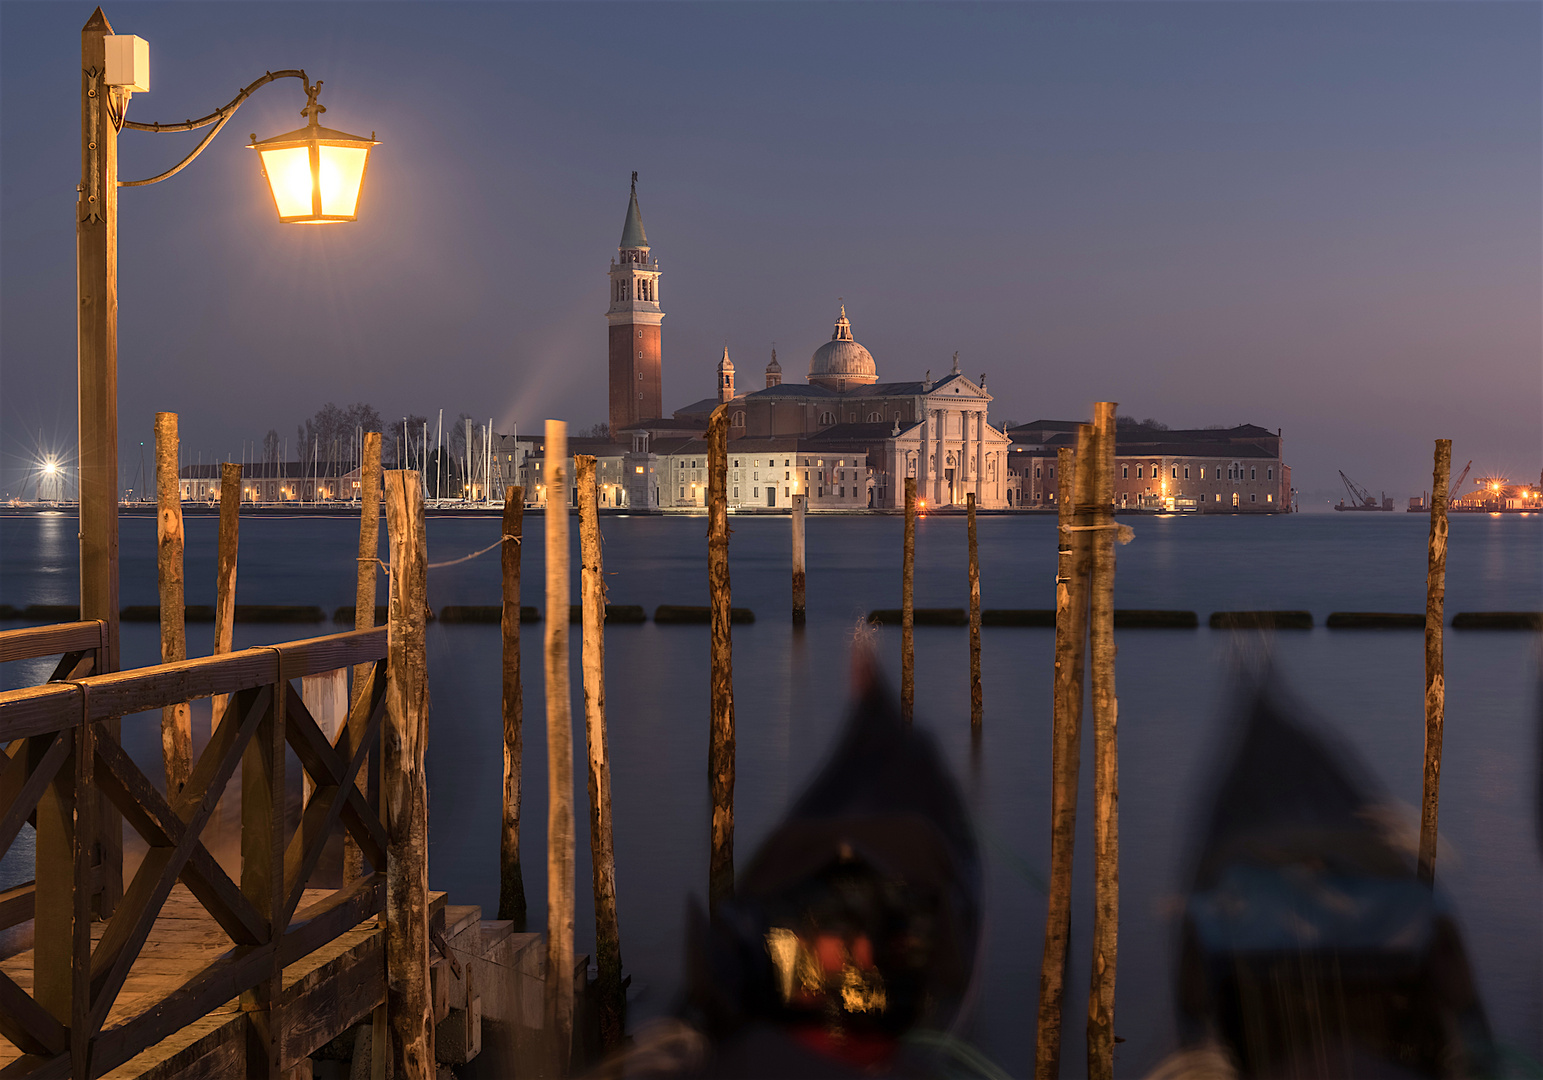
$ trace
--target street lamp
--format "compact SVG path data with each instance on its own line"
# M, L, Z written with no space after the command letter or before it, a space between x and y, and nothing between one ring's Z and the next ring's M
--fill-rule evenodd
M373 135L368 139L319 126L318 115L327 110L315 100L322 82L307 87L308 104L301 114L310 117L306 127L258 142L254 133L250 148L257 150L281 223L324 223L355 220L358 199L371 148L378 144Z
M117 34L99 7L81 30L81 173L77 212L79 505L80 523L80 618L107 624L107 642L102 671L118 670L118 658L117 262L118 188L146 186L170 178L196 159L254 91L281 78L299 78L307 93L307 127L260 143L251 137L282 223L354 221L369 152L377 142L319 126L318 81L313 84L299 68L268 72L240 91L232 101L201 119L169 124L127 121L126 112L132 94L149 90L148 45L142 38ZM166 172L142 181L119 180L117 138L122 128L159 133L193 131L212 128L190 154Z

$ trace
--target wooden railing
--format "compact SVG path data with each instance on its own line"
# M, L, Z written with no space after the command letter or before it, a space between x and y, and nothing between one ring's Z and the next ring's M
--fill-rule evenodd
M0 664L59 656L48 682L83 678L105 669L108 645L107 624L101 621L86 621L0 631ZM98 825L102 826L89 888L93 896L93 907L104 916L109 915L121 894L121 817L108 806L97 814ZM33 919L35 904L35 882L29 881L0 892L0 931ZM4 739L0 741L0 807L8 807L28 774L24 758L18 755L24 744L18 741L7 747ZM0 826L0 856L7 850L14 837Z
M111 1070L178 1029L240 995L258 1044L255 1074L279 1075L283 1017L277 1015L284 967L384 909L386 853L377 769L361 793L355 780L379 736L386 707L386 629L363 630L116 673L88 675L82 670L104 646L101 623L79 623L0 633L0 661L64 653L52 682L0 695L0 856L30 819L36 826L35 903L0 894L0 925L34 917L34 982L31 994L0 972L0 1033L26 1055L5 1071L39 1077L94 1077ZM108 1027L107 1020L171 890L179 879L235 944L169 994ZM119 718L213 695L230 695L184 790L168 796L130 759L115 734ZM92 869L100 864L99 819L105 806L121 813L149 848L92 946ZM363 664L373 666L336 738L328 738L308 711L291 680ZM373 872L301 907L307 885L339 823L355 839ZM238 765L241 770L241 880L233 881L204 844L203 832ZM291 749L315 787L293 831L285 827L285 746Z

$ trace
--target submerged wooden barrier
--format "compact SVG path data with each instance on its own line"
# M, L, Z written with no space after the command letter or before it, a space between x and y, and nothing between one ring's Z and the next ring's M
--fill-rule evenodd
M1426 616L1420 613L1374 612L1333 612L1326 618L1324 626L1329 629L1374 630L1423 630L1426 624Z
M1451 622L1454 630L1481 630L1536 631L1543 630L1543 612L1511 611L1497 612L1465 612L1456 614Z
M1313 617L1309 611L1282 610L1278 611L1245 611L1213 612L1208 623L1212 629L1313 629Z
M440 610L439 621L448 624L472 623L497 624L502 623L503 609L501 605L447 605ZM532 606L520 606L519 611L519 623L538 623L542 621L542 614L540 608Z
M1198 615L1192 611L1155 609L1116 609L1113 616L1115 629L1193 629L1199 626ZM980 625L990 627L1020 627L1053 628L1057 625L1055 609L985 609L980 612ZM970 622L967 610L959 608L918 608L913 611L914 625L949 626L968 626ZM902 618L901 609L876 609L868 614L868 621L876 625L900 625Z
M711 623L711 607L704 605L660 605L655 609L654 618L655 623L665 625L687 625L692 624L707 625ZM748 624L756 622L753 609L730 607L730 622L736 624Z

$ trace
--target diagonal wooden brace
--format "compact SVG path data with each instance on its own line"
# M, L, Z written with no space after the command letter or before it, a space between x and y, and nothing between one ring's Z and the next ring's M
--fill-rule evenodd
M341 820L359 843L364 855L377 867L384 867L386 842L384 830L352 779L383 720L385 712L385 678L379 674L371 694L360 698L352 711L362 710L367 719L363 725L363 736L356 748L353 744L353 734L360 727L352 719L340 727L337 747L327 740L292 685L288 686L286 700L286 739L304 768L320 788L328 787L347 788L340 812ZM346 770L349 778L347 784L342 783Z
M152 845L91 958L91 1026L93 1033L101 1027L169 892L179 876L238 945L256 945L268 939L268 924L252 907L198 838L271 700L270 688L260 687L233 695L210 742L177 802L170 805L114 741L102 738L97 745L97 784Z

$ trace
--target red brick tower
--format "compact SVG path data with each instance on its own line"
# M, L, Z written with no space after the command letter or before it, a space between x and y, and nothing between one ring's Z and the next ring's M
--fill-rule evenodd
M658 286L660 274L658 261L649 259L650 248L643 225L636 195L637 173L632 173L632 190L617 257L610 266L611 299L607 315L609 335L609 378L610 428L613 439L641 421L662 417L662 370L661 325L663 314L659 304Z

